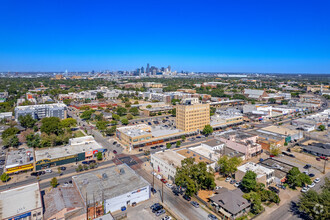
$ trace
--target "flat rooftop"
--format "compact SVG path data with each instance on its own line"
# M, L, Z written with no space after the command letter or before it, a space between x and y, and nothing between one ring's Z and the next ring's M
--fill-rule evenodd
M215 161L213 161L196 152L189 149L184 149L176 151L179 155L180 154L186 158L194 158L196 163L203 162L205 162L207 164L211 164Z
M229 136L234 136L236 141L239 141L256 136L256 135L240 131L234 130L232 131L226 132L221 134L220 137L227 138L231 137Z
M23 214L42 207L41 197L39 189L39 183L34 183L32 184L23 186L15 188L0 192L0 219L5 219Z
M9 168L16 167L22 165L30 164L34 162L34 153L33 155L34 149L32 148L25 149L23 148L21 149L7 152L6 166L4 167Z
M293 135L299 132L295 131L297 130L292 130L287 128L283 126L268 126L270 127L266 127L259 130L262 130L275 133L283 135Z
M86 202L86 195L89 204L94 203L93 198L95 198L95 201L101 201L119 196L145 187L149 186L149 183L128 166L126 164L122 164L117 166L93 171L72 177L80 193Z
M257 178L259 178L274 171L273 169L270 169L263 166L262 165L251 162L249 162L243 165L238 167L237 170L239 170L245 173L249 170L252 171L257 174Z
M19 106L16 107L15 110L23 110L30 109L45 108L66 108L67 106L65 104L61 103L54 103L52 104L45 104L35 105Z
M51 159L64 157L78 154L83 152L87 152L97 150L103 149L103 148L100 144L95 141L91 141L93 142L88 142L80 144L62 146L58 147L46 148L40 149L35 151L35 160L36 162L40 160L47 159L51 160Z
M217 139L211 139L209 140L201 143L207 145L211 147L214 147L222 144L226 144L225 143Z
M130 137L137 137L143 135L150 134L151 130L151 126L149 126L145 124L140 124L136 125L128 126L117 128L117 130L125 134Z
M153 126L151 132L153 137L167 136L168 135L175 134L183 131L181 130L172 128L168 128L160 126Z
M220 158L221 154L219 152L211 150L202 146L201 144L200 146L194 147L189 148L190 151L197 153L197 154L209 159L210 160L216 162Z
M152 155L162 160L168 164L169 164L175 168L181 166L181 161L187 157L185 157L175 151L171 150L167 150L163 152L163 151L156 152L156 153Z

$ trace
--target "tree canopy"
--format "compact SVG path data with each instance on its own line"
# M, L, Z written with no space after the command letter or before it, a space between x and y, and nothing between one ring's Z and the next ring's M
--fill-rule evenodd
M207 168L207 164L203 162L197 163L196 164L194 158L187 158L181 161L181 167L177 167L177 170L175 178L175 183L179 186L186 187L186 194L191 196L192 195L196 193L199 189L214 189L215 185L214 175L212 171Z
M230 158L226 155L224 155L218 160L218 164L220 168L220 172L225 175L231 175L231 176L237 171L237 167L241 164L242 160L241 158L235 157Z
M129 111L131 114L135 116L139 114L139 111L137 107L132 107Z
M2 139L4 139L17 134L19 131L19 129L15 127L11 127L7 128L7 129L3 131L2 135Z
M257 175L252 171L248 170L243 178L241 182L241 186L248 192L249 192L256 189L257 183L256 179Z
M213 130L212 126L208 125L205 125L205 126L202 132L204 135L208 135L213 133Z
M25 128L33 128L35 124L38 121L34 119L33 119L31 115L32 114L28 114L23 116L21 114L21 117L20 115L18 119L22 127L23 126Z
M126 114L127 113L127 109L122 107L118 107L116 111L119 116L122 116Z
M297 167L293 167L289 172L287 175L287 181L290 186L294 188L297 187L301 187L305 184L311 184L312 182L309 176L304 173L301 173Z
M44 118L41 120L42 124L40 128L41 132L44 132L49 135L49 134L53 134L51 133L58 135L63 133L63 131L61 125L61 120L57 117L47 117L49 118Z

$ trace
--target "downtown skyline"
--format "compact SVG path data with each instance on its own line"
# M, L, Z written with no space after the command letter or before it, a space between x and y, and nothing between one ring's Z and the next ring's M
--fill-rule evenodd
M214 1L183 1L178 2L170 1L156 3L152 1L116 3L101 0L89 5L88 1L52 2L32 1L32 4L24 1L10 1L3 3L4 10L0 17L4 21L0 25L3 34L0 37L0 72L31 71L60 71L117 70L134 70L149 62L155 66L171 65L173 70L181 71L206 72L278 73L330 73L330 20L326 10L330 5L328 1L318 1L314 3L298 1L266 1L255 1L247 3L243 1L228 2Z

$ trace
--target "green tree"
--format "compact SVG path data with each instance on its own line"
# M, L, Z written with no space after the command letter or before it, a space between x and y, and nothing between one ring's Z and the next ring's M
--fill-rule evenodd
M263 208L261 204L261 199L259 194L255 192L252 192L245 194L242 196L246 199L251 202L251 212L254 214L259 214L263 209Z
M33 127L37 121L38 120L33 119L31 115L32 114L28 114L24 116L21 115L21 117L20 115L18 119L22 127L23 126L25 128L33 128Z
M139 104L139 101L135 101L134 103L135 105Z
M182 141L185 141L186 140L186 136L182 135L181 137Z
M96 124L97 129L101 131L102 131L106 130L108 122L106 121L97 121Z
M50 182L50 185L54 188L56 188L58 184L58 181L56 177L53 177Z
M69 128L74 127L78 124L77 123L76 119L70 118L65 119L61 120L61 121L60 123L62 128Z
M8 182L10 179L9 175L7 173L3 173L0 178L1 178L1 181L4 182Z
M216 108L212 107L210 107L210 116L213 116L215 114L216 110Z
M71 104L72 100L73 99L64 99L63 102L64 104L69 105Z
M91 109L89 110L85 110L80 116L81 119L86 120L90 120L92 115L95 111Z
M276 103L276 99L272 98L270 98L269 101L269 103L273 104Z
M323 131L325 130L325 124L324 126L323 124L319 126L318 129L318 130Z
M289 185L293 188L297 187L301 187L305 184L311 184L312 182L309 176L303 173L301 173L297 167L293 167L289 172L287 175L287 181Z
M152 108L152 106L150 104L145 107L147 108Z
M97 92L96 96L98 100L99 99L103 99L104 97L103 93L101 92Z
M247 192L254 191L256 190L257 184L256 177L257 177L256 173L253 173L255 172L248 170L250 171L247 171L241 182L241 184L242 188L246 190Z
M123 118L122 120L121 118L121 123L124 125L128 125L129 123L128 119L127 118Z
M281 103L281 105L288 105L288 100L282 100Z
M103 159L103 155L102 152L99 152L96 154L97 160L102 160Z
M19 131L19 129L15 127L10 127L8 128L2 132L2 139L4 139L17 134Z
M19 145L19 140L17 136L15 135L13 135L8 137L4 139L3 140L3 144L4 146L13 147L18 147Z
M43 132L44 132L49 135L50 134L52 133L58 135L62 133L64 131L61 128L61 122L59 118L57 117L47 117L49 118L44 118L41 120L42 124L40 129L42 133Z
M122 116L127 113L127 109L122 107L118 107L116 111L119 116Z
M276 144L271 144L270 149L270 154L276 156L280 154L281 152L280 148L275 145Z
M116 131L116 126L115 125L110 128L106 129L105 134L106 132L106 135L112 136L112 134L113 136Z
M241 164L242 160L242 159L238 157L234 157L230 158L226 155L224 155L218 160L218 164L220 168L220 172L226 176L229 175L233 176L231 175L237 171L237 167Z
M169 143L167 143L166 146L167 149L170 149L172 145Z
M130 120L134 118L133 117L131 114L127 114L126 117L129 121Z
M311 189L307 193L303 193L300 197L300 199L298 203L299 210L305 213L312 219L329 219L330 215L329 213L330 203L330 182L328 178L325 178L325 183L322 188L322 191L319 193Z
M135 116L139 114L139 111L137 107L132 107L129 111L131 114Z
M177 148L178 147L181 145L181 141L177 141L176 144Z
M112 125L117 125L119 123L117 121L113 120L109 123Z
M173 108L171 111L171 114L174 118L176 115L176 108Z
M161 113L160 111L156 114L161 115L162 115L162 111Z
M26 136L27 144L29 147L36 148L40 148L41 146L41 140L39 134L35 134L31 133Z
M130 102L126 102L125 105L126 108L130 108L131 107L131 103Z
M191 195L195 194L199 189L207 189L209 190L214 188L215 187L215 183L214 176L213 172L207 168L207 164L203 162L197 163L196 164L194 158L187 158L181 161L181 167L177 167L177 171L175 177L175 183L179 186L186 187L186 194Z
M120 116L116 114L112 114L113 121L114 120L118 120L116 121L120 120Z
M209 135L213 133L213 129L212 126L208 125L205 125L205 126L202 132L204 135Z

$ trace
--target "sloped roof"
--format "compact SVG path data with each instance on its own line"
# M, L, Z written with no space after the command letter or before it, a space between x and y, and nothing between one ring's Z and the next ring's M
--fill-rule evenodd
M238 189L234 190L231 191L225 188L223 188L218 192L220 193L210 198L210 200L234 215L238 213L242 210L250 206L250 203L245 199L242 196L243 193Z

